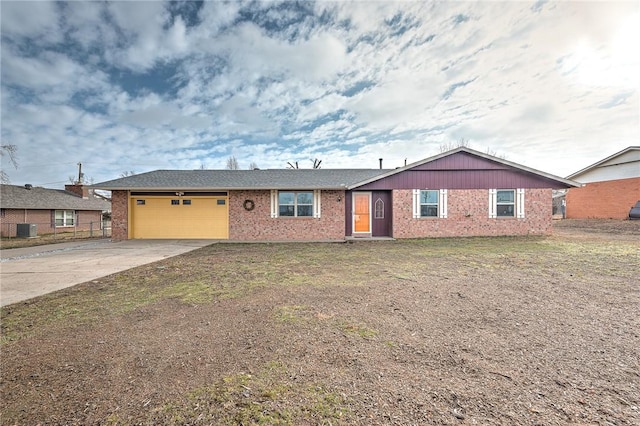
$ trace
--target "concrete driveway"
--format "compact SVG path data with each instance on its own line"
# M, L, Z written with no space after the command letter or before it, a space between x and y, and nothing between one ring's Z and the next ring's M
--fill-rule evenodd
M131 240L116 242L105 240L65 243L17 249L0 250L0 307L15 303L141 265L179 255L216 242L216 240Z

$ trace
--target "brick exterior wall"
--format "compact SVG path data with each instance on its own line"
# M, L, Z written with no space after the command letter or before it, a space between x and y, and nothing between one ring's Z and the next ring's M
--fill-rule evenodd
M129 202L128 191L120 190L112 191L111 199L112 213L111 221L112 225L111 236L112 240L117 241L128 239L128 212Z
M489 193L487 189L479 190L448 190L447 218L424 218L414 219L412 209L412 190L393 190L393 238L399 238L478 236L528 235L547 235L552 233L552 198L551 189L525 189L525 217L521 219L513 218L488 218L488 211Z
M488 218L488 189L480 190L448 190L448 215L447 219L431 218L413 219L412 214L412 190L393 190L393 204L393 238L400 238L520 235L547 235L552 233L552 204L551 189L525 189L525 218ZM297 218L285 217L271 218L270 191L229 191L229 241L285 241L340 240L345 238L345 191L321 191L321 218ZM112 240L123 240L128 238L128 191L112 191ZM254 200L255 208L251 211L244 210L243 204L246 199Z
M37 231L37 235L53 234L55 232L69 232L74 230L74 226L54 228L54 211L50 210L12 209L4 209L0 218L0 232L2 237L15 237L17 232L17 223L25 223L36 224ZM102 211L76 211L76 224L75 229L79 231L90 230L93 222L93 230L101 230L102 216Z
M69 192L73 193L82 198L86 199L88 198L90 194L89 190L90 189L85 186L80 184L69 184L65 185L65 190Z
M622 179L610 181L588 183L583 187L569 189L566 198L566 217L569 219L586 219L590 218L607 219L627 219L630 208L638 201L640 201L640 177L638 178Z
M328 240L345 239L345 216L344 191L321 191L321 218L303 218L285 217L271 218L270 191L229 191L229 239L237 241L279 241L283 240L292 241ZM251 211L244 210L243 204L246 199L254 200L255 208ZM339 197L341 201L337 201Z

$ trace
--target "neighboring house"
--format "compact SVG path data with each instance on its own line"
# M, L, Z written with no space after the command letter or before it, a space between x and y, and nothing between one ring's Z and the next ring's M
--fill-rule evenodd
M94 196L92 190L82 185L66 185L64 190L50 189L28 185L21 186L1 184L0 193L0 229L2 237L16 237L17 224L29 224L36 225L38 235L75 230L100 229L102 221L102 214L111 210L111 203L103 198Z
M603 219L627 219L630 210L640 199L640 146L631 146L581 170L566 178L586 184L578 188L571 188L566 195L566 218L573 219L598 218Z
M552 230L552 190L578 186L574 182L466 148L462 147L394 170L370 169L196 170L159 170L96 184L94 188L112 190L112 239L158 238L209 238L239 241L299 241L378 237L409 238L457 236L550 234Z

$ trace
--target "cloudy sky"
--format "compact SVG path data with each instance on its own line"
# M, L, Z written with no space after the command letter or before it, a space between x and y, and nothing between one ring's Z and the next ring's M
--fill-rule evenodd
M98 183L132 170L137 173L158 169L224 168L227 158L234 155L243 169L255 162L260 168L283 168L295 160L304 168L312 167L312 159L322 159L322 168L376 168L381 156L387 169L440 153L441 146L467 139L473 149L505 156L509 160L564 177L631 145L640 145L639 79L640 73L640 7L638 2L566 2L402 2L396 1L322 2L178 2L140 1L60 3L4 0L0 3L1 25L1 143L17 145L19 165L15 170L3 156L2 165L14 184L30 183L54 188L62 186L77 174L77 162L82 162L85 177Z

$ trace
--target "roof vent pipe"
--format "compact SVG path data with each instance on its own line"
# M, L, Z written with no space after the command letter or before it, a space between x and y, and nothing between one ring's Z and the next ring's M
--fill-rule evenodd
M382 169L382 166L383 158L379 158L379 168Z
M24 185L25 189L30 190L32 189L32 184L26 184Z

